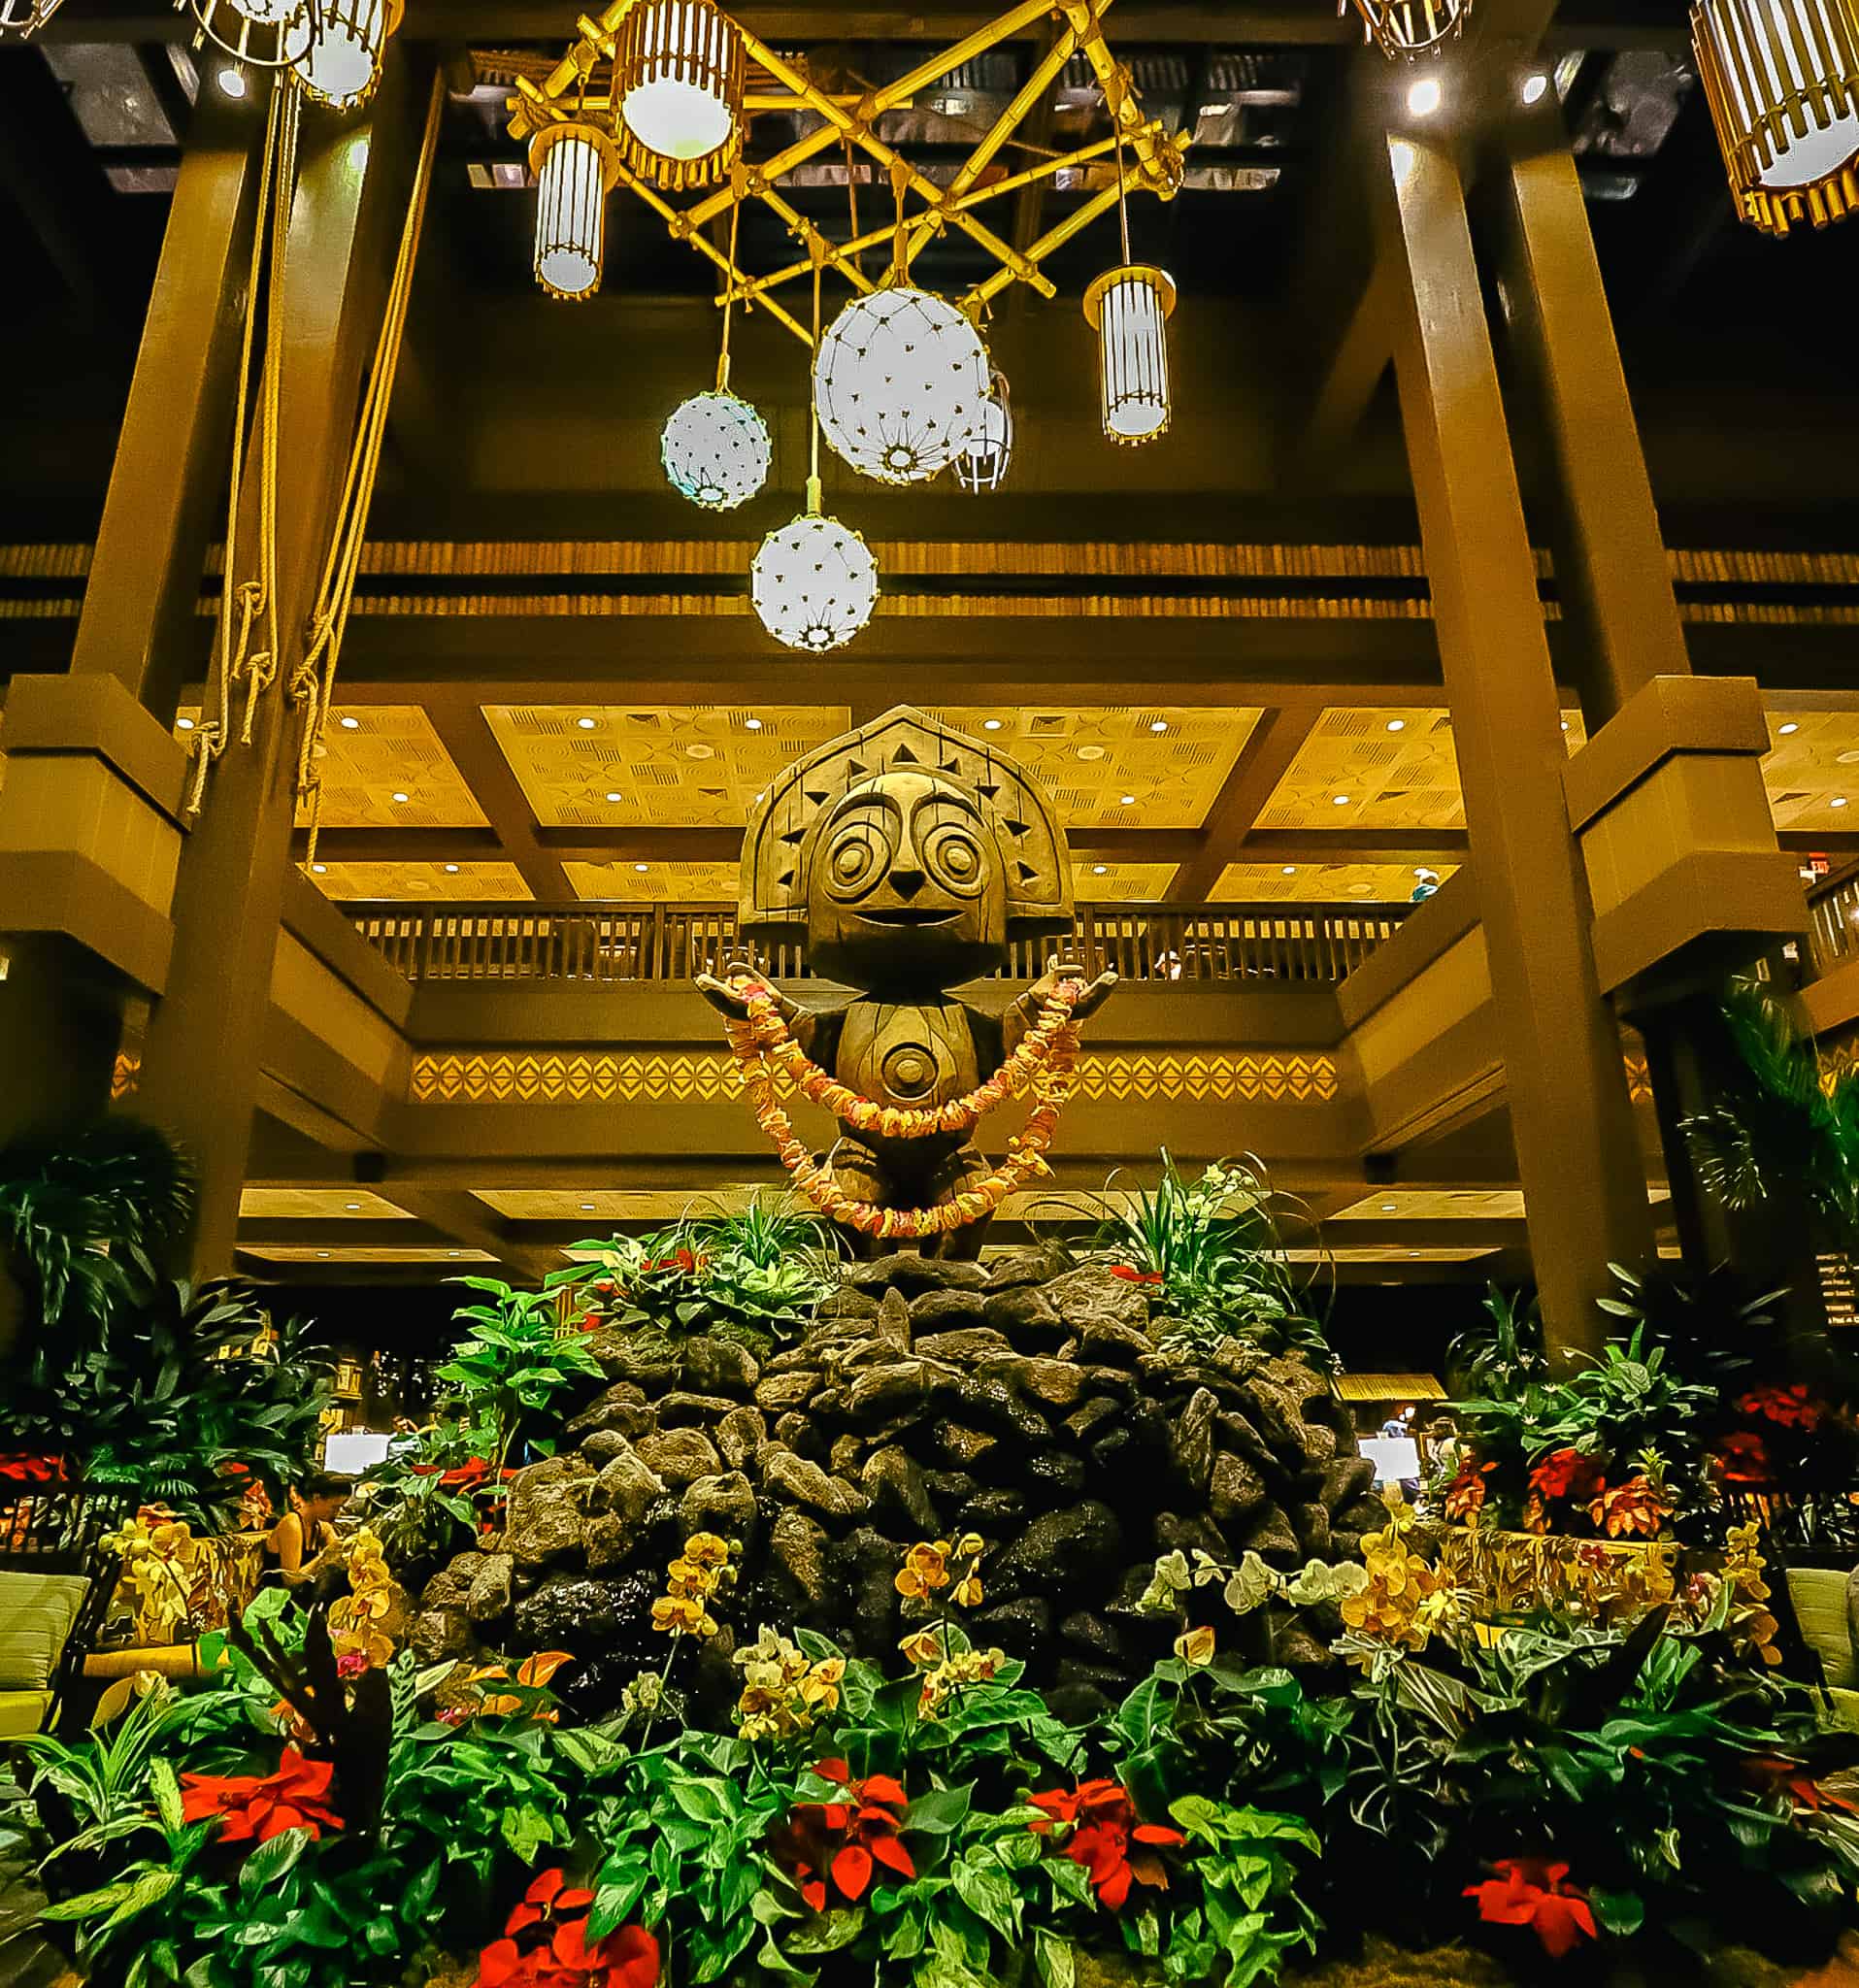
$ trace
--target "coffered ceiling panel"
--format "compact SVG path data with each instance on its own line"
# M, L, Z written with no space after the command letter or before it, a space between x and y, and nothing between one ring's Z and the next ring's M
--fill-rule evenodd
M1036 707L1023 710L937 708L933 714L984 745L995 744L1033 773L1054 802L1066 825L1182 829L1199 827L1262 712L1252 708Z
M515 865L504 862L467 861L458 863L365 862L320 862L305 866L312 881L329 897L343 902L412 900L481 902L529 900L533 895Z
M1763 770L1776 827L1805 830L1849 828L1859 817L1859 712L1780 711L1770 713L1769 726L1774 748L1764 757Z
M1228 866L1212 890L1213 902L1269 902L1403 904L1410 902L1417 880L1414 865L1365 862L1339 864L1307 863L1287 864L1240 863ZM1439 865L1432 872L1442 881L1454 873L1456 865Z
M848 728L850 712L844 707L773 706L766 709L630 707L486 706L483 714L540 824L546 827L681 826L740 826L770 779L791 761Z
M368 827L480 827L487 820L440 740L424 710L417 706L334 707L325 734L326 754L321 763L321 826L334 829Z
M1465 820L1449 713L1443 708L1332 708L1325 711L1253 825L1261 829L1309 830L1366 828L1446 830L1464 828ZM1563 713L1566 745L1574 751L1584 740L1579 712Z
M410 1219L402 1209L366 1188L267 1188L248 1186L242 1189L239 1211L241 1218L371 1221Z
M1095 862L1077 859L1073 865L1075 898L1080 903L1129 903L1151 902L1161 898L1178 866L1168 863Z
M648 863L627 862L605 863L568 862L562 865L577 895L583 900L627 903L669 902L682 904L736 906L738 892L739 866L733 863L673 860Z

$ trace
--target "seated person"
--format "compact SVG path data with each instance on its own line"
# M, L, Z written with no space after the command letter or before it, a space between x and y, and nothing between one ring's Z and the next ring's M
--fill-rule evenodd
M275 1574L287 1586L295 1587L315 1578L323 1558L336 1543L334 1520L350 1495L351 1485L348 1478L321 1473L307 1477L290 1495L290 1508L266 1539L264 1551L266 1574Z

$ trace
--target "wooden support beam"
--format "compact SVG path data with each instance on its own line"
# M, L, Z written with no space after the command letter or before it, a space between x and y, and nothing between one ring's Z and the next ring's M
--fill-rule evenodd
M452 705L428 714L441 742L489 820L501 845L502 859L515 864L532 894L540 901L557 901L573 897L561 860L539 843L536 821L525 794L481 710Z
M1652 1244L1645 1183L1621 1060L1617 1022L1599 993L1586 880L1562 792L1566 757L1534 566L1459 177L1448 143L1389 131L1380 145L1369 191L1379 250L1403 276L1396 350L1397 379L1473 844L1498 1034L1547 1341L1565 1356L1598 1347L1606 1334L1598 1301L1610 1287L1610 1263L1645 1260Z
M1202 848L1178 870L1163 896L1170 903L1205 903L1228 863L1240 860L1247 838L1262 810L1319 719L1321 712L1313 707L1267 710L1255 726L1208 812L1202 833Z
M483 1250L505 1266L513 1280L538 1282L547 1271L560 1267L563 1259L560 1249L516 1241L509 1225L473 1193L459 1189L396 1182L378 1190L407 1214L462 1246Z

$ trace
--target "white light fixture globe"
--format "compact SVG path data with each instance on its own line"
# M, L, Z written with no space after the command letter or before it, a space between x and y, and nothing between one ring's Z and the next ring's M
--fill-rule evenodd
M200 38L211 42L236 63L255 70L272 71L290 66L300 70L309 57L319 15L310 0L187 0L188 9ZM228 95L245 94L226 86L224 70L219 79Z
M769 633L788 647L821 652L842 646L867 625L878 592L876 560L859 534L819 513L818 480L809 479L808 510L764 539L751 566L751 596L756 613Z
M1102 422L1108 438L1118 445L1139 445L1167 432L1171 414L1166 321L1177 302L1174 281L1161 269L1126 263L1098 277L1084 293L1083 312L1099 340Z
M1007 380L998 370L993 373L987 397L982 404L979 420L954 460L955 476L962 488L977 495L997 489L1005 478L1012 456L1014 429Z
M836 453L863 474L893 484L928 480L959 453L981 419L990 379L987 356L975 327L959 310L936 295L901 283L859 297L843 310L818 343L813 369L814 398L821 429Z
M627 166L645 178L669 190L685 190L716 182L739 148L746 63L743 41L734 23L710 0L636 0L619 27L614 54L614 99L617 104Z
M401 24L405 0L317 0L306 13L311 25L308 47L290 64L306 95L315 102L342 112L356 108L372 95L380 77L386 42Z
M720 388L692 396L674 410L663 429L661 447L663 465L670 482L683 496L706 509L732 510L761 490L772 466L772 446L768 429L754 406Z

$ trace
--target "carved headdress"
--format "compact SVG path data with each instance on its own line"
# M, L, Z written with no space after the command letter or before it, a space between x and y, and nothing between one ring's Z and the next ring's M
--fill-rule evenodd
M745 934L779 939L805 932L810 870L821 827L838 802L862 783L893 771L916 771L958 788L975 802L1001 853L1006 898L1006 937L1014 941L1069 931L1074 913L1068 843L1047 800L1021 767L993 749L908 706L899 706L870 723L822 746L779 776L750 818L744 845L739 924Z

